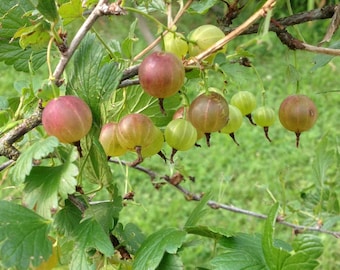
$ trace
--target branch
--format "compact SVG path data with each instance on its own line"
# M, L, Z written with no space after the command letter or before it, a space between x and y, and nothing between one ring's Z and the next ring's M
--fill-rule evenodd
M262 7L244 22L227 35L222 39L217 42L206 50L201 53L195 57L187 61L186 65L190 66L195 64L203 60L220 49L229 42L247 30L255 21L261 17L265 16L268 11L274 8L274 6L276 2L275 0L269 0L265 2L265 3Z
M340 231L334 231L322 229L321 225L313 226L307 226L299 225L285 221L282 217L278 217L276 221L277 223L293 228L296 234L303 233L309 231L332 235L337 238L340 238ZM231 205L221 203L210 199L207 203L209 207L215 210L220 209L253 217L261 219L267 219L267 215L260 213L255 212L244 209ZM180 181L178 182L174 182L172 177L167 176L163 176L159 179L164 179L168 183L173 186L179 191L183 194L188 201L200 201L204 193L199 194L191 192L180 185ZM157 176L157 173L153 171L139 165L132 168L140 171L149 175L153 184L153 183ZM114 163L121 164L128 166L128 162L123 161L115 159L110 159L109 161ZM180 180L184 179L183 175ZM178 176L175 177L178 178Z

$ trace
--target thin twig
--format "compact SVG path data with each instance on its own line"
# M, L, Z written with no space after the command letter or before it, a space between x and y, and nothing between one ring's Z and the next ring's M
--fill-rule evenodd
M222 39L218 41L213 45L195 57L191 59L188 60L186 64L187 66L191 66L203 60L217 51L221 49L229 42L235 38L240 35L250 27L255 21L261 17L265 16L265 15L269 10L273 9L276 2L275 0L268 0L262 7L244 22L227 35Z
M208 200L207 205L211 208L216 210L221 209L261 219L267 219L267 215L240 208L235 206L221 203L213 200ZM279 224L285 225L285 226L293 228L296 233L303 233L309 231L332 235L337 238L340 238L340 232L336 231L326 230L319 226L307 226L299 225L285 221L284 219L279 218L275 221ZM193 193L183 187L179 184L174 185L171 181L171 178L167 176L162 176L158 178L165 180L183 194L188 201L201 201L203 193ZM158 174L153 171L138 165L139 166L131 167L149 175L153 183L156 178ZM122 164L127 166L128 162L122 161L123 160L110 159L110 161L118 164Z

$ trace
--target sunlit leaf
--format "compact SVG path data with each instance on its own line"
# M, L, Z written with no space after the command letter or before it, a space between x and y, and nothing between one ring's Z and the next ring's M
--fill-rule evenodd
M137 270L152 269L156 269L163 257L165 252L167 252L171 254L175 254L180 246L181 246L186 236L186 232L184 231L173 228L166 228L158 231L152 234L145 240L140 248L136 254L133 266L133 269Z
M72 0L68 2L61 5L59 9L59 13L63 20L63 24L66 25L77 19L82 18L83 9L82 8L82 4L81 0Z
M12 169L12 173L11 177L14 183L20 183L24 181L26 176L29 174L33 166L33 161L34 159L38 160L46 156L54 150L58 146L59 142L55 137L52 136L45 139L41 139L37 141L24 151L20 156L16 162L16 166Z
M191 4L189 10L188 8L188 12L193 13L204 14L209 11L209 9L215 5L218 1L216 0L204 0L202 1L196 1Z
M218 240L224 237L229 237L233 234L227 232L226 229L227 228L217 228L209 226L186 226L185 229L188 233L189 234L193 234Z
M37 266L42 262L42 259L47 260L52 252L52 242L48 239L48 234L50 227L50 221L43 218L32 211L20 205L5 201L0 201L0 255L3 266L7 269L13 267L20 270L24 270L28 269L30 264Z
M45 217L51 217L51 210L58 208L58 203L59 195L62 199L66 199L68 195L74 193L77 182L76 177L78 174L78 167L73 163L77 158L77 150L73 147L70 149L69 156L62 165L52 167L42 166L33 167L30 173L26 178L24 192L24 200L27 206L31 208L36 207L36 212Z

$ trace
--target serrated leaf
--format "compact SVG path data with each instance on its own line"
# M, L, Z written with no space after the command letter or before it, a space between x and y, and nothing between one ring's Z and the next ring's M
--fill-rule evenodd
M82 212L72 203L68 200L65 200L65 206L59 211L57 213L54 219L54 223L60 235L71 236L74 232L79 224L82 218Z
M20 156L16 162L16 166L12 168L11 174L12 172L11 178L14 183L18 184L24 181L26 176L29 174L33 166L33 161L34 159L38 160L46 156L54 150L58 146L59 142L56 138L51 136L45 139L41 139L37 141L24 151Z
M48 239L48 234L50 227L50 221L43 218L32 211L20 205L5 201L0 201L0 255L3 266L7 268L14 267L20 270L24 270L28 269L30 264L36 266L40 264L44 258L45 261L52 253L52 242Z
M157 270L180 270L185 268L181 259L177 254L173 254L165 253L158 267L157 266Z
M56 4L55 0L39 0L37 7L38 10L48 21L56 23L57 22L59 18Z
M218 228L207 226L186 226L185 229L186 230L188 234L193 234L218 240L224 237L229 237L232 235L229 233L227 233L225 228Z
M113 246L107 233L103 229L101 225L94 219L87 219L81 222L75 231L75 247L73 251L70 269L74 270L83 269L81 270L93 269L90 264L90 259L87 253L90 249L95 249L100 252L104 255L108 257L112 256L114 252Z
M294 253L289 257L285 260L283 265L282 270L293 270L297 269L306 270L311 270L316 268L320 264L317 260L321 255L323 251L323 246L321 241L319 237L313 235L303 234L305 235L300 235L294 239L293 245L292 245L294 249Z
M81 0L72 0L69 2L65 3L61 5L59 9L59 13L63 20L63 24L66 25L77 19L82 18L82 14L83 12Z
M87 34L78 49L73 58L74 68L69 82L67 86L66 93L78 96L84 100L90 107L94 118L94 122L101 126L101 116L100 109L103 102L107 101L113 91L115 91L122 75L122 72L116 63L112 62L108 63L103 60L106 56L104 48L96 39L95 34Z
M123 53L126 58L131 59L133 55L133 45L136 43L137 39L135 33L136 26L138 21L138 19L135 19L135 21L131 23L128 36L129 37L125 38L121 44L121 48Z
M193 13L204 14L209 11L209 9L215 5L219 1L215 0L204 0L202 1L196 1L191 4L189 9L188 10L189 13Z
M76 177L78 174L78 167L73 163L77 158L77 150L73 147L71 147L67 158L63 164L55 167L40 166L34 167L26 178L24 192L24 201L28 207L33 208L35 206L37 213L45 217L51 217L51 209L57 209L59 197L66 199L68 195L74 193L77 182Z
M130 254L134 254L137 252L141 245L145 240L145 236L142 232L138 226L132 223L127 223L124 227L120 222L116 227L113 234L117 237L122 245L128 250Z
M122 208L121 199L120 202L104 202L91 205L85 210L84 215L84 220L87 219L93 219L97 221L102 227L104 231L108 233L113 230L115 226L117 223L119 216L119 214Z
M212 195L210 192L204 195L198 204L195 208L191 213L186 222L183 228L195 226L199 220L205 213L207 209L207 202L211 199Z
M173 228L166 228L158 231L152 234L145 240L140 248L136 254L135 259L133 265L133 269L138 270L149 270L156 269L162 259L165 252L167 252L171 254L175 254L184 241L187 232Z
M12 40L13 35L22 27L31 25L35 18L26 15L35 9L34 5L30 1L22 0L11 0L7 1L2 1L0 8L0 36L2 37L0 40L0 61L4 61L8 65L13 65L16 70L27 72L29 71L29 64L35 71L46 62L46 50L33 51L32 48L26 48L25 50L21 48L18 40Z

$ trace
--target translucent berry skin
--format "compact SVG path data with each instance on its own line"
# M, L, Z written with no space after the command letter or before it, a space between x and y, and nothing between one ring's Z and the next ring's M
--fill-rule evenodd
M73 143L78 141L84 137L90 130L92 125L92 115L91 111L89 107L83 100L78 97L74 96L60 96L49 101L43 111L42 116L42 124L45 130L48 135L57 137L60 142L65 143Z
M119 121L118 126L117 138L118 138L120 144L125 148L129 150L134 150L138 146L142 149L148 146L152 143L153 135L155 131L155 127L153 123L149 117L143 114L135 113L130 114L126 115Z
M268 127L273 125L275 121L276 116L275 112L272 108L265 106L260 106L262 107L258 107L253 113L253 118L256 124L262 127Z
M256 106L256 99L254 95L251 92L247 91L240 91L235 94L234 94L230 100L230 103L234 106L238 107L241 112L244 116L250 114L255 110Z
M126 148L122 147L118 140L117 136L118 128L118 123L112 122L106 124L102 127L101 132L99 138L100 143L101 143L106 154L108 156L116 157L124 154L128 151L127 150Z
M171 121L167 125L164 133L165 139L168 145L174 149L181 151L184 151L188 150L194 146L197 139L197 132L194 126L188 121L182 118L178 118Z
M227 124L221 129L221 132L227 134L233 133L239 129L242 125L243 121L243 116L241 112L236 106L230 105L229 106L229 120Z
M176 33L170 32L164 36L164 51L172 53L178 57L180 59L184 58L186 55L188 51L188 45L186 41L184 36L180 33Z
M188 118L195 128L205 133L209 133L216 132L220 130L227 124L229 116L229 107L227 102L224 97L220 94L211 90L210 92L202 94L195 98L190 105L188 112Z
M279 119L283 127L287 129L296 133L300 133L308 130L313 127L316 121L318 116L318 112L316 107L313 101L306 95L297 94L295 95L291 95L284 99L280 106L279 111Z
M157 98L165 98L173 95L179 91L182 86L184 82L185 74L184 66L181 60L175 55L171 53L167 52L154 52L147 56L142 62L140 66L138 71L140 84L144 90L146 92L150 95Z

